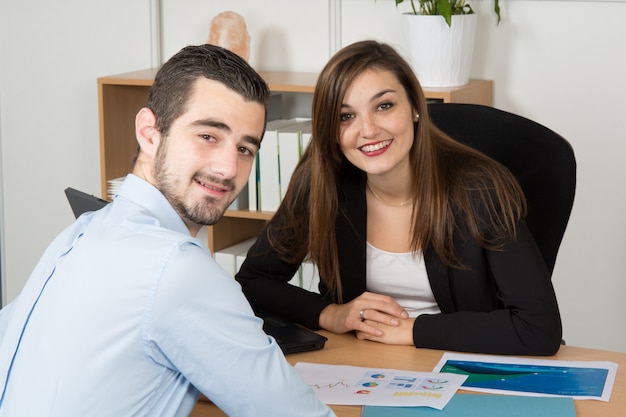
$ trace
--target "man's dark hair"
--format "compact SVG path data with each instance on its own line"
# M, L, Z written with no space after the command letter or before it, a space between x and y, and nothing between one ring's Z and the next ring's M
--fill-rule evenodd
M194 84L197 79L202 77L219 82L249 101L257 102L266 106L269 100L269 89L262 77L243 59L234 53L221 47L208 44L193 46L187 46L169 59L159 70L152 85L146 107L154 113L156 120L156 126L162 135L167 136L172 123L186 111L186 106Z

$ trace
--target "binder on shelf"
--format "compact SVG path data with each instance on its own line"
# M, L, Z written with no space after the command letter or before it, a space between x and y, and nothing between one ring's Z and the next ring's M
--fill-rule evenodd
M292 119L281 119L268 122L266 128L262 141L257 163L259 167L257 180L259 184L257 197L259 202L259 207L261 211L276 211L281 201L280 186L279 152L278 143L278 131L292 125L300 123L304 120L300 118L294 118Z
M310 261L306 261L301 264L302 274L302 288L312 292L319 293L319 283L320 281L319 272L316 266Z
M246 208L252 211L256 211L260 210L260 207L258 199L259 179L258 166L259 155L258 153L253 162L246 191L248 196L247 198L248 202L247 207L242 206L238 210ZM267 122L277 120L282 118L282 95L279 93L271 93L267 109Z
M302 156L308 145L310 141L312 133L312 121L302 129L300 135L300 151L299 155Z
M305 289L312 292L319 293L319 281L320 283L319 273L317 268L312 262L308 261L304 261L299 267L297 272L294 275L289 282L289 284Z
M242 256L242 254L244 259L249 249L256 240L256 238L251 238L228 247L214 253L214 259L232 278L237 273L240 266L237 266L237 257Z
M249 210L255 211L260 210L258 202L258 192L259 184L258 180L259 176L258 170L259 164L258 165L259 156L258 152L253 161L251 169L247 186L248 200L248 206Z
M237 273L240 270L242 265L246 258L248 253L249 247L246 250L238 254L235 258L236 268L235 267ZM254 243L255 239L252 239L252 244L251 242L250 246Z
M294 170L299 160L302 153L302 149L301 136L303 131L310 131L311 121L312 120L308 119L301 122L285 128L278 131L279 174L280 184L280 200L282 201L286 192Z
M246 185L232 203L229 205L228 210L246 210L250 208L249 201L249 194L248 189L249 185L247 183Z

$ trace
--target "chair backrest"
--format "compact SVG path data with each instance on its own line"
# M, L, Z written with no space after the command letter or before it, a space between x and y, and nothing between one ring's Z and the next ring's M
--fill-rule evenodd
M574 199L576 183L576 161L572 147L563 137L546 127L526 118L488 106L469 104L443 103L429 103L429 112L435 125L453 138L478 150L498 161L509 169L519 181L527 199L528 211L526 222L540 249L550 272L553 272L559 248L568 223Z

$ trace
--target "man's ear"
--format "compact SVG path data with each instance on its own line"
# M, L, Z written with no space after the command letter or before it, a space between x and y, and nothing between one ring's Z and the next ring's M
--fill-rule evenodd
M149 108L143 107L136 115L135 125L136 137L142 152L154 158L160 142L160 133L156 127L156 119L154 114Z

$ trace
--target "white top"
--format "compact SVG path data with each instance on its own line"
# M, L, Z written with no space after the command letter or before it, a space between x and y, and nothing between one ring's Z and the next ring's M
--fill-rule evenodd
M367 242L366 257L366 288L370 292L392 296L398 303L404 307L410 317L416 317L422 314L438 314L440 310L436 302L430 285L422 252L394 253L381 250Z

